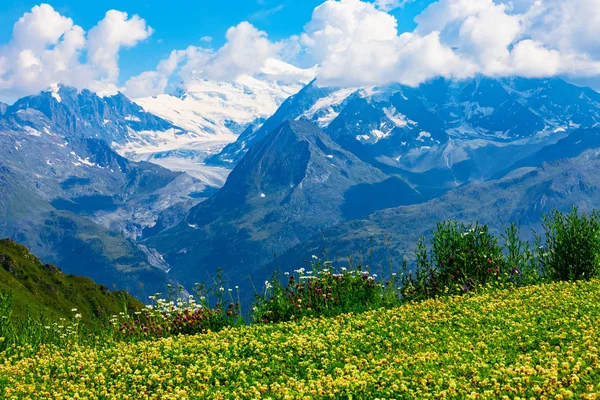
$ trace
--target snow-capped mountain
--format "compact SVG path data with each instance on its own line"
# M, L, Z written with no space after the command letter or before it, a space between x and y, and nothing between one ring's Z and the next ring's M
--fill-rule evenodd
M258 128L249 128L233 143L225 147L220 154L210 157L206 163L217 165L233 165L239 161L252 145L258 142L285 119L308 119L316 123L340 145L366 161L385 170L418 175L414 179L430 181L433 174L437 180L454 187L472 179L486 179L506 163L515 163L519 158L526 157L545 145L556 142L568 132L581 127L592 127L600 122L600 94L590 89L577 87L558 79L495 79L480 77L458 82L438 79L415 88L394 84L377 87L340 89L319 87L318 82L313 81L297 94L286 100L273 116Z
M241 160L250 147L259 142L267 135L287 119L309 119L324 128L336 117L345 104L346 100L356 89L338 89L318 86L315 79L298 92L285 100L272 116L259 126L250 126L238 137L236 141L226 146L220 153L208 158L206 162L212 165L231 167Z
M558 79L493 79L480 77L475 79L459 82L436 80L415 88L394 85L358 91L327 129L327 133L343 147L361 158L381 167L419 174L431 172L437 175L445 171L448 181L455 185L472 180L487 179L501 167L562 138L568 132L581 127L595 127L600 121L600 94L590 89L577 87Z
M252 76L243 74L233 81L214 81L206 79L198 79L187 82L180 88L181 93L177 96L168 94L134 100L145 110L168 121L184 130L185 134L174 139L143 146L132 144L124 150L129 154L136 154L138 158L155 162L168 166L168 159L187 159L191 164L201 162L209 155L217 153L227 144L235 141L238 136L248 128L258 126L277 111L278 107L289 97L301 90L316 74L316 68L303 70L278 60L268 59L260 73Z
M196 160L197 153L212 154L219 151L223 144L220 138L212 136L201 136L196 133L188 131L146 111L121 93L114 95L101 96L88 90L80 90L60 85L53 85L37 95L25 97L5 108L4 115L9 116L33 110L40 112L62 131L71 136L96 138L104 141L121 155L133 161L149 161L175 171L184 171L212 187L221 187L230 171L223 168L205 166Z
M317 231L348 222L356 233L366 226L370 235L389 222L379 219L372 227L359 220L382 210L422 204L480 181L498 182L488 187L502 190L506 176L519 176L519 170L544 169L544 163L597 150L600 115L600 94L556 79L475 79L459 82L438 80L413 88L396 84L365 88L322 88L315 79L303 87L284 77L284 64L271 63L261 74L226 83L199 81L180 97L168 96L151 99L161 117L120 94L109 97L56 85L35 96L26 97L9 106L0 105L0 232L30 245L42 255L55 248L63 266L77 266L77 260L67 258L74 246L114 265L122 265L134 275L125 275L104 263L94 264L100 279L117 275L124 286L148 273L162 273L154 282L165 282L165 272L189 282L200 280L200 271L224 261L235 274L259 271L273 252L281 253L311 238ZM594 191L584 190L581 199L593 200ZM174 101L169 107L160 108L160 99ZM105 258L128 253L136 254L131 258ZM511 213L511 204L505 203L503 212Z

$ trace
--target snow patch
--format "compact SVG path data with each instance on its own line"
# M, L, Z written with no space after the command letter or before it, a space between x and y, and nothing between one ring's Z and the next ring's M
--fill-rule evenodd
M397 127L402 128L407 126L408 122L405 115L402 114L396 111L395 107L391 107L389 108L383 108L383 110L387 118Z
M418 141L425 142L425 139L431 139L431 135L430 133L426 131L423 131L419 133L419 135L416 140Z
M60 89L59 83L55 83L50 85L43 91L51 93L51 95L57 102L61 103L62 99L59 93Z
M307 111L296 119L303 117L313 121L316 116L317 119L317 123L321 128L326 127L339 115L338 107L351 95L356 92L356 88L345 88L337 91L327 96L320 99Z
M73 151L71 151L70 154L71 155L75 158L76 158L77 162L71 162L76 166L84 165L91 166L97 166L97 165L89 160L89 156L84 159L79 156Z
M26 133L30 136L39 137L41 136L41 132L33 128L28 126L24 126L23 128Z
M124 120L136 122L141 122L140 118L136 116L131 115L127 115Z
M377 141L381 139L386 138L390 136L390 132L388 132L386 133L376 129L371 130L371 134L376 140Z

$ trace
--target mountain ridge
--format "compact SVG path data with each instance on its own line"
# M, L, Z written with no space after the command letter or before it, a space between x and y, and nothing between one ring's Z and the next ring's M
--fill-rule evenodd
M25 247L9 239L1 239L0 244L0 293L9 294L12 298L13 320L21 319L26 316L30 318L43 318L47 320L62 318L72 321L76 313L81 315L84 323L95 324L99 321L108 320L111 316L127 310L140 310L144 305L125 292L112 292L105 286L95 284L91 279L65 274L56 266L49 264L44 264Z

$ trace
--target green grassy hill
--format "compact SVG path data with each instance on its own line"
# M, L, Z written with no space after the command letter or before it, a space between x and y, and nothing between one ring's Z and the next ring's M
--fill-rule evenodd
M600 389L600 280L588 282L544 284L517 289L489 290L460 297L446 297L409 304L393 309L343 315L333 318L309 318L294 322L225 329L221 332L195 336L184 336L134 343L112 343L93 348L74 345L69 348L45 347L32 358L17 354L0 360L0 397L11 398L248 399L262 398L281 399L413 399L417 398L472 399L578 398L597 399Z
M83 316L83 321L89 323L109 317L122 311L126 308L139 308L143 305L125 292L114 292L103 286L94 283L91 279L65 274L56 266L44 264L24 247L8 239L0 240L0 293L8 294L12 297L13 305L13 317L16 321L21 320L27 315L35 317L42 316L50 320L56 320L60 318L73 318L73 308Z

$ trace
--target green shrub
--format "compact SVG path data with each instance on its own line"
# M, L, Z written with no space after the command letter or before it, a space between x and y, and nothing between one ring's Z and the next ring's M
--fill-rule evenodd
M579 214L578 209L574 207L571 212L566 215L556 211L548 215L543 215L543 227L545 234L545 243L540 252L540 260L544 269L551 279L555 281L577 280L584 279L588 280L598 276L600 272L600 214L594 210L589 216L584 213Z
M520 228L517 224L513 223L506 228L502 236L504 242L504 246L503 250L507 267L509 271L509 281L517 286L524 286L538 284L546 281L544 271L539 258L539 253L531 249L529 242L521 239ZM535 249L539 249L540 238L536 236L533 244Z
M321 261L313 255L313 261L308 272L303 268L295 271L293 274L285 273L285 283L281 282L280 276L275 275L271 281L265 282L265 294L257 295L252 314L252 321L256 323L268 323L286 321L297 319L304 317L323 316L328 317L350 312L358 312L397 305L399 299L396 287L396 274L392 274L389 280L384 284L377 280L377 274L370 274L368 270L363 270L360 266L355 269L342 268L340 272L334 270L330 261Z
M442 294L459 294L471 291L477 286L509 277L518 275L519 271L509 269L498 241L490 232L487 225L471 224L459 224L455 221L449 221L438 224L431 240L431 251L429 255L423 237L419 242L416 256L417 262L415 275L405 275L402 293L404 298L414 300L433 297Z

